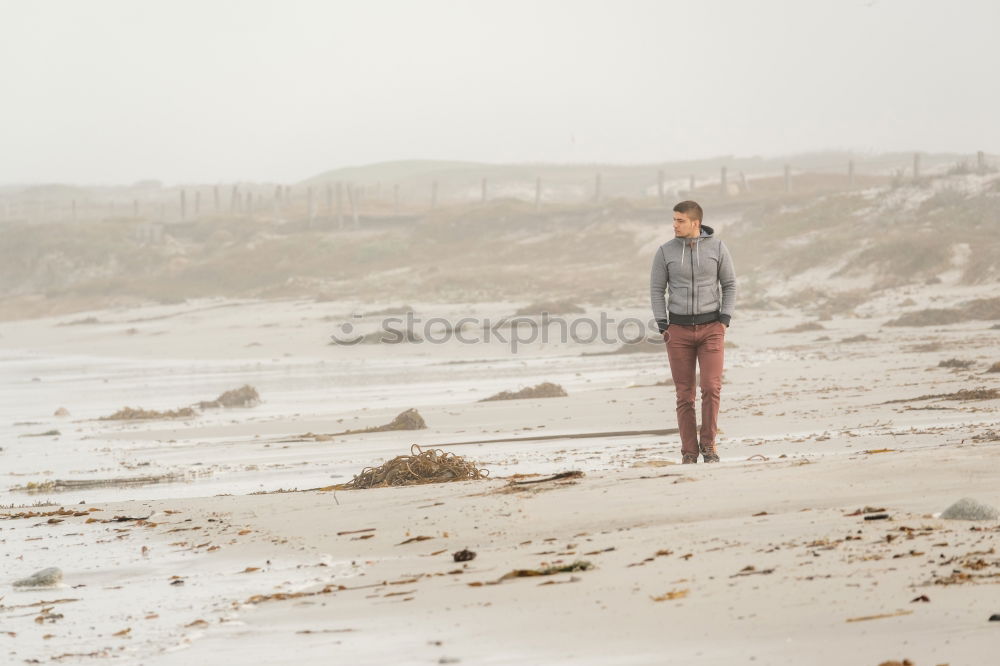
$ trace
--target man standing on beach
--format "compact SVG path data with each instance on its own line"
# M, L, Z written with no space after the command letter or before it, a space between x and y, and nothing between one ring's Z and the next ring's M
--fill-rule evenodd
M724 339L734 311L736 296L736 279L732 260L725 244L715 236L712 227L702 224L703 210L695 201L682 201L673 208L674 238L658 248L652 262L650 285L652 309L657 326L666 344L670 368L676 391L676 410L682 446L682 463L697 463L700 450L705 463L720 461L715 444L724 360ZM699 368L702 401L700 434L697 427L695 408L696 389L695 385L696 363Z

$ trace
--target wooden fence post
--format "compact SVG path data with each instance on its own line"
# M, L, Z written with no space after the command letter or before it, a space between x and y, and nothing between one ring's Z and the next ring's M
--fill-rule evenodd
M356 229L360 229L360 217L359 219L360 204L362 200L362 192L363 188L359 187L353 189L355 194L354 201L352 205L352 210L353 222Z
M343 207L343 182L337 182L336 187L337 218L338 225L341 230L344 228Z
M359 228L358 216L356 202L357 197L356 194L356 189L353 184L349 184L347 189L349 204L354 226L355 229Z

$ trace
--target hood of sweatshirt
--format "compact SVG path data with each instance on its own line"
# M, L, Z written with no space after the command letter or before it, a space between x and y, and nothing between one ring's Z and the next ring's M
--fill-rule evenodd
M695 262L700 265L700 254L699 250L700 242L703 239L712 237L714 233L714 229L708 225L702 224L700 227L700 235L695 238L675 238L682 243L682 248L681 265L684 266L685 255L685 251L690 248L693 253Z

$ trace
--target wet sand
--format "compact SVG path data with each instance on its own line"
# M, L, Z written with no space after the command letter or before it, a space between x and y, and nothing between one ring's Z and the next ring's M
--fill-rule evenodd
M665 354L583 356L600 344L533 344L513 356L501 345L329 346L330 327L355 304L293 302L200 303L5 323L2 328L2 503L52 505L1 510L12 517L32 510L43 515L1 519L4 571L2 652L13 662L113 658L149 664L200 663L619 663L872 663L907 658L917 663L989 663L1000 559L995 550L998 524L940 520L934 516L965 495L999 507L1000 400L916 399L976 387L999 388L1000 375L984 372L1000 355L987 321L926 328L884 328L892 302L874 302L858 309L860 316L821 322L822 330L777 334L807 320L794 311L742 313L730 331L719 446L722 464L680 467L677 435L628 433L674 428L672 387L653 385L667 377ZM438 446L474 460L491 473L484 481L372 490L287 492L342 483L365 467L408 452L411 444ZM190 405L246 383L258 388L264 403L251 409L207 410L194 418L123 423L97 420L127 405L162 410ZM181 474L181 481L30 494L11 488L58 480L129 479ZM331 433L383 424L410 406L421 411L427 430L336 435L331 441L300 441L303 433ZM569 397L477 403L482 397L543 381L561 383ZM49 565L64 569L61 589L15 590L9 583ZM579 559L591 568L549 576L498 580L512 570L569 565ZM581 478L512 487L512 474L546 474L583 470ZM414 303L418 310L457 317L472 308ZM930 287L900 295L926 308L938 294ZM480 314L510 315L517 304L477 305ZM967 370L937 367L954 356L975 362ZM451 554L466 547L478 553L474 560L457 564ZM91 315L101 323L58 326ZM619 313L647 317L640 303ZM888 515L865 521L865 507Z

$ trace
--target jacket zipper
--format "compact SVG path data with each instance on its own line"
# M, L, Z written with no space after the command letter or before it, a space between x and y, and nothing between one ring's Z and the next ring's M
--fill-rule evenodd
M695 280L694 257L692 251L691 262L690 261L691 269L691 311L692 315L695 315L695 299L696 293ZM688 248L693 250L693 242Z

